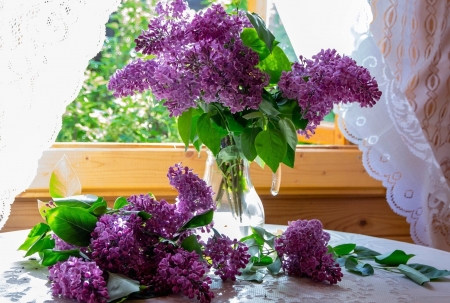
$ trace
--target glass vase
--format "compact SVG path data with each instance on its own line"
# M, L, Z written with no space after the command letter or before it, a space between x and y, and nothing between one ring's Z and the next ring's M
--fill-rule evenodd
M262 226L265 220L264 209L261 200L254 187L250 178L248 161L239 157L227 160L225 159L217 159L208 149L204 179L207 184L211 186L215 194L213 198L216 203L217 208L214 215L214 225L217 230L226 234L237 233L241 236L245 236L251 233L249 226Z

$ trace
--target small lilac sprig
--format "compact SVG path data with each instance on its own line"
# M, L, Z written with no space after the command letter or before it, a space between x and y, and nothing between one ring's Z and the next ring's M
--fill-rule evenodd
M210 285L212 281L210 277L206 275L209 269L207 263L199 259L199 255L195 252L189 252L182 248L174 247L170 244L161 244L155 246L154 250L155 258L160 260L157 267L156 273L152 281L152 288L158 293L164 293L169 290L174 293L181 293L191 299L196 298L202 303L209 303L214 298L214 294L210 289Z
M159 202L153 197L148 194L144 195L136 195L130 196L127 200L130 204L124 207L124 210L129 211L145 211L153 216L146 221L143 230L148 234L157 236L168 239L172 239L186 221L193 217L189 214L182 213L177 210L177 205L169 203L162 198Z
M249 262L250 256L248 253L248 248L244 243L240 242L236 239L232 240L227 236L222 234L221 237L217 236L210 237L204 247L204 255L210 258L212 268L215 269L214 274L219 276L224 281L228 279L235 281L237 276L241 275L240 270L245 268Z
M314 219L312 220L298 220L293 222L289 222L289 226L281 236L275 239L275 249L282 262L282 268L287 274L292 275L312 278L312 280L320 282L327 281L331 284L336 284L343 276L341 269L334 259L332 255L327 252L328 250L327 245L331 235L323 231L321 221Z
M283 71L278 84L278 88L282 92L284 97L296 100L301 108L303 117L309 121L306 129L299 131L304 135L309 136L321 122L326 114L332 110L333 104L353 102L357 102L363 107L372 107L380 98L382 93L378 89L377 81L372 77L367 69L357 65L356 61L346 56L340 56L335 50L328 49L320 51L309 60L300 56L300 62L295 62L292 66L292 70L288 72Z
M109 298L107 287L103 276L103 272L95 262L90 262L84 261L82 258L70 257L66 262L59 262L49 268L49 279L51 282L52 295L57 297L60 296L71 299L74 299L84 303L106 303Z
M174 166L170 167L167 175L170 184L178 191L177 206L178 211L182 213L191 213L192 215L202 213L211 210L215 210L215 204L212 197L213 193L211 187L207 185L205 181L202 179L190 169L188 167L184 167L180 164L175 164Z

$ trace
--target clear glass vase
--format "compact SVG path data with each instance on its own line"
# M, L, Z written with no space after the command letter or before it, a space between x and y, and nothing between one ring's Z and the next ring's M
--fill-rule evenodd
M206 163L204 179L207 184L211 186L214 193L214 199L216 203L217 209L214 215L214 227L221 232L228 233L239 233L239 236L245 236L250 234L249 226L262 226L265 220L264 209L261 200L254 187L251 181L249 171L249 163L244 159L240 158L236 158L228 160L221 159L218 161L208 149L208 155Z

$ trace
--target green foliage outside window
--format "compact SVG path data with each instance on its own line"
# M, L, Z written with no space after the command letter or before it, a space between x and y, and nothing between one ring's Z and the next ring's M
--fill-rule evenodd
M124 0L117 12L111 16L107 26L108 36L100 53L90 61L85 74L85 80L79 95L67 108L63 118L63 126L57 138L59 142L77 141L82 142L180 142L176 128L176 120L170 117L162 103L157 103L152 94L148 92L125 98L115 98L107 88L107 84L110 77L117 69L121 68L129 62L129 58L135 58L142 55L134 52L134 40L142 30L147 28L149 20L155 15L154 8L157 0Z

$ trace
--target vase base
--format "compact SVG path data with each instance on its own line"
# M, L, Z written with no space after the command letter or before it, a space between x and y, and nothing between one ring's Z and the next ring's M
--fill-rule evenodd
M230 212L214 212L214 228L219 232L226 235L232 239L236 238L238 240L251 234L252 232L251 227L255 227L257 226L262 227L264 223L264 219L262 218L254 220L247 222L241 223L237 220L233 218Z

